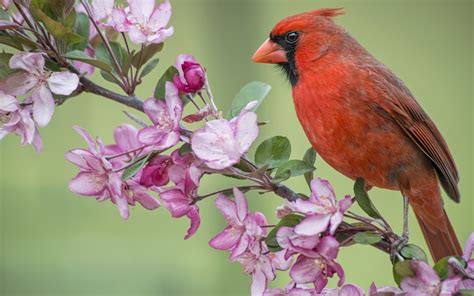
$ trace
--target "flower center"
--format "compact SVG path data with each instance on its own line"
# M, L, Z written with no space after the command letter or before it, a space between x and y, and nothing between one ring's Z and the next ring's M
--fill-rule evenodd
M173 122L168 113L164 111L159 111L158 116L157 114L158 121L157 128L162 131L171 131L173 128Z

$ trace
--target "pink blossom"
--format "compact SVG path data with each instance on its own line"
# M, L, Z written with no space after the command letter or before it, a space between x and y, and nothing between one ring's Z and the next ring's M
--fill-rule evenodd
M51 119L55 105L54 99L52 93L60 95L69 95L78 87L79 79L77 75L67 71L59 72L52 72L44 70L45 60L43 54L39 53L17 53L10 59L9 68L24 70L10 76L0 84L0 89L6 93L16 96L20 96L32 91L33 111L33 117L40 127L46 126Z
M359 287L353 284L347 284L345 285L337 288L333 288L331 289L327 288L323 289L319 295L330 296L364 296L365 294L363 290Z
M233 190L235 198L235 202L231 200L223 194L220 194L215 203L217 207L229 224L224 230L211 239L209 243L211 247L221 250L231 250L231 260L234 260L245 252L251 243L260 239L265 234L265 230L261 228L266 224L266 220L263 214L258 212L249 214L247 201L243 193L239 189L235 188Z
M180 139L180 133L179 122L180 122L183 110L183 105L176 88L173 83L167 81L166 86L165 102L157 99L151 98L145 101L144 106L145 113L146 113L153 123L153 126L147 127L141 130L138 135L138 138L141 143L148 145L153 145L155 149L165 149L176 145Z
M128 0L129 4L130 12L127 17L127 20L130 24L128 29L128 33L132 42L138 44L157 43L161 43L175 32L174 31L173 27L166 28L171 16L171 8L170 1L165 0L156 7L155 0Z
M191 164L186 170L180 180L176 180L177 184L174 188L164 190L160 192L161 201L170 212L173 218L178 218L186 215L190 220L191 224L184 239L189 239L197 230L200 224L199 208L195 203L194 197L196 195L202 173L198 168Z
M379 288L374 284L376 283L372 283L370 287L369 292L370 295L374 295L378 293L393 293L394 295L403 294L403 292L401 289L394 287L390 286L386 286L380 287Z
M183 121L190 123L198 122L204 119L209 116L212 112L211 107L207 105L205 107L201 109L197 112L193 114L191 114L183 118Z
M298 285L293 282L291 282L284 288L286 289L273 288L275 289L266 289L264 294L262 295L265 296L315 296L316 292L314 288L309 288L303 285Z
M276 278L276 270L285 270L289 268L291 264L291 260L284 260L282 252L274 253L269 253L265 244L263 244L259 241L253 241L245 253L238 257L238 262L240 262L245 272L252 275L251 296L259 296L264 295L268 283Z
M410 264L412 269L415 273L415 276L411 277L406 277L401 281L400 286L404 292L406 292L408 296L426 296L435 295L448 296L456 294L458 292L460 285L460 277L448 279L442 282L434 269L432 268L425 262L421 260L412 260Z
M42 142L37 128L31 116L31 106L27 104L24 108L19 104L16 98L0 91L0 140L10 133L16 134L20 136L22 145L31 144L37 152L41 151L42 147ZM28 104L31 98L27 98L24 103Z
M128 205L134 205L136 201L143 205L146 209L154 209L159 206L159 202L153 197L146 192L144 187L140 186L134 179L126 182L122 182L120 173L113 168L113 164L107 160L107 155L105 155L105 148L100 139L94 141L88 133L83 129L76 126L75 129L84 139L88 145L88 149L75 149L70 151L65 154L66 159L80 168L80 172L70 181L69 186L71 191L84 196L95 196L98 201L103 201L109 199L116 205L123 219L128 219L129 215Z
M300 235L295 232L293 227L288 227L282 226L278 231L276 237L279 246L285 250L285 257L288 258L293 255L297 253L303 254L307 256L311 256L315 254L313 250L319 242L319 235L309 236Z
M344 273L342 267L336 262L334 260L337 256L339 248L339 244L336 239L330 236L325 236L320 241L318 245L316 246L314 254L310 256L302 255L304 254L299 255L295 263L290 270L290 275L295 283L300 284L313 283L317 291L321 291L326 285L329 277L331 277L337 273L340 279L338 285L342 285L344 281Z
M344 212L352 205L351 196L345 196L337 205L334 191L330 183L326 180L318 178L311 181L312 194L308 200L299 199L292 204L293 210L305 214L306 218L294 228L297 234L309 236L316 235L325 231L329 230L330 235L334 234L337 228L342 221Z
M117 127L114 131L114 136L115 144L109 145L104 146L104 153L112 164L115 169L123 168L134 160L149 153L151 149L148 146L144 145L138 141L138 129L131 125L127 124L122 124Z
M471 233L471 234L466 242L462 258L466 261L467 265L465 269L466 274L470 276L472 278L474 278L474 259L471 259L474 248L474 233ZM465 289L469 289L474 290L474 279L464 278L460 284L460 288Z
M176 75L173 80L178 89L183 92L189 93L193 93L198 91L202 89L205 83L205 72L199 63L197 63L194 57L190 55L182 54L177 56L176 61L176 68L178 69L179 75Z
M3 10L6 11L10 8L11 2L11 0L1 0L0 5Z
M242 155L247 152L253 142L254 142L258 135L257 115L244 109L238 116L230 121L224 119L220 119L207 122L205 127L194 132L191 138L192 149L199 158L204 161L207 166L213 169L224 169L239 162Z

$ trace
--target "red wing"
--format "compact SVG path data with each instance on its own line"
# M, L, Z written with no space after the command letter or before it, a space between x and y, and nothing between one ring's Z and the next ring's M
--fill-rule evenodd
M378 67L375 69L371 69L376 76L377 87L382 87L387 96L381 107L394 118L394 119L406 133L417 145L432 161L435 165L441 184L448 195L456 202L460 202L460 194L457 186L459 178L455 163L446 143L441 134L433 122L416 101L411 93L399 79L386 68Z

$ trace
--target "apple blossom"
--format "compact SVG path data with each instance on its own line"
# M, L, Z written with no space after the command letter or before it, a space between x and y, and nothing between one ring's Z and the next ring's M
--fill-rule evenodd
M364 296L365 294L363 290L359 287L353 284L346 284L346 285L336 288L327 288L323 289L319 295L326 296Z
M243 193L238 188L233 188L233 192L235 197L235 202L229 199L226 195L220 194L215 203L216 206L225 218L229 225L221 232L211 239L209 245L215 249L231 251L231 260L234 260L245 252L253 241L257 241L265 234L265 230L261 228L267 224L264 215L258 212L250 213L249 214L247 201Z
M245 272L252 275L251 296L259 296L264 295L268 282L274 280L276 276L276 270L285 270L290 267L291 261L283 258L283 252L275 253L268 253L266 245L259 241L253 241L249 246L246 252L239 256L237 260L242 266Z
M177 56L176 61L176 68L178 69L179 75L174 76L173 80L178 89L183 92L189 93L193 93L198 91L202 89L205 83L206 76L204 70L199 63L197 63L194 57L190 55L182 54Z
M334 234L337 228L342 221L344 212L352 205L351 197L347 195L337 204L334 191L330 183L326 180L318 178L311 181L312 194L308 200L299 199L292 204L293 210L300 212L306 215L306 218L294 228L297 234L309 236L318 234L328 230L331 235Z
M0 91L0 140L10 133L16 134L20 136L22 145L31 144L37 152L41 151L42 147L42 142L37 128L31 116L31 106L27 103L31 101L31 97L25 100L26 106L22 107L15 97L4 93Z
M474 290L474 259L471 259L474 248L474 233L471 233L471 234L466 242L466 243L463 254L463 259L466 261L467 265L465 269L465 271L471 278L472 279L467 278L462 280L461 284L461 288L466 289L470 289Z
M171 8L170 1L165 0L156 7L155 0L128 0L130 12L127 16L127 21L129 22L128 31L129 36L132 42L138 44L161 43L175 32L173 27L166 28L171 16Z
M448 296L456 294L459 290L461 278L459 277L448 279L442 282L434 269L430 267L427 263L421 260L411 260L410 265L415 274L413 277L406 277L401 281L400 286L404 292L406 292L408 296L426 296L435 295Z
M191 138L192 149L199 158L204 161L207 166L213 169L224 169L239 162L241 157L250 147L257 137L259 132L257 121L257 115L253 112L243 109L238 116L229 121L224 119L219 119L207 122L205 127L194 132Z
M154 98L151 98L145 101L144 106L145 113L146 113L153 123L154 124L139 131L138 138L141 143L148 145L153 145L155 149L165 149L176 145L180 139L180 131L179 122L180 122L183 110L183 105L178 93L176 86L171 82L167 82L165 86L166 90L165 95L165 102Z
M32 91L33 111L33 117L39 126L43 127L47 125L51 119L55 105L54 99L52 93L60 95L69 95L78 87L79 79L77 75L67 71L59 72L52 72L44 70L45 62L43 54L39 53L18 53L12 56L9 62L9 68L23 70L12 75L0 83L0 89L6 93L16 96L20 96Z
M199 209L195 202L194 198L197 193L200 179L202 175L202 171L195 166L191 164L184 172L179 179L172 182L176 182L176 186L170 189L159 189L161 200L174 218L182 217L186 215L190 220L191 224L184 239L189 239L197 230L200 224Z
M80 172L70 181L69 186L71 191L84 196L95 196L98 201L103 201L109 199L116 205L122 218L127 220L129 216L128 204L134 205L136 200L146 208L153 209L159 206L158 201L153 197L144 191L144 187L140 186L137 182L133 180L126 182L122 182L120 173L114 170L112 163L107 160L106 150L100 139L94 141L88 133L79 126L73 127L84 139L88 145L88 149L73 149L65 154L66 159L80 168Z
M136 159L149 153L151 149L148 146L144 145L138 141L138 134L139 130L133 126L128 124L120 124L114 131L114 136L115 144L108 145L104 146L104 154L112 164L115 170L116 169L122 168Z
M293 282L291 282L283 289L276 288L270 289L266 289L263 295L264 296L312 296L316 295L316 292L314 288L309 288L303 285L298 285Z
M403 294L403 291L400 289L395 287L389 286L384 286L379 288L374 284L376 283L372 283L369 289L369 295L374 295L378 293L393 293L394 295Z
M333 260L337 257L337 255L339 248L339 244L335 238L330 236L324 236L316 246L314 254L309 257L303 254L299 255L295 263L290 270L290 275L293 281L298 284L302 284L313 283L317 291L321 291L326 285L328 281L328 277L331 277L337 273L340 279L337 285L342 285L344 282L344 272L341 266Z
M303 254L307 256L311 256L316 253L313 250L319 242L319 236L315 235L311 236L307 236L301 235L296 234L293 227L282 226L279 229L276 236L277 241L279 246L285 250L285 257L288 258L293 255L298 253Z

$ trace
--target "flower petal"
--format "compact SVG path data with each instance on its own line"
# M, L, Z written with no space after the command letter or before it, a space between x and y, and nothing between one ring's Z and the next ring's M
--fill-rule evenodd
M235 132L235 136L237 141L239 145L239 152L243 154L243 153L247 152L250 147L255 140L258 136L259 132L257 121L257 115L253 112L249 112L243 111L238 117L236 123Z
M0 82L0 90L8 94L15 96L20 96L24 95L32 89L37 85L39 81L37 77L29 73L24 71L20 71L9 76L5 79Z
M149 210L153 210L159 207L160 206L160 202L154 197L152 195L148 194L146 190L140 189L134 189L133 199L138 202L145 208Z
M107 175L100 175L94 172L79 172L69 183L69 189L73 192L81 195L88 196L96 196L100 195L105 190L107 182Z
M240 221L244 221L248 214L248 205L245 196L238 188L234 187L233 191L235 198L237 211L237 215Z
M61 72L56 72L52 73L48 80L48 84L50 89L54 94L63 95L69 95L75 90L76 90L79 84L79 78L76 74L66 71Z
M159 144L163 141L162 140L168 135L160 129L155 126L151 126L140 130L138 134L138 140L143 144L148 145Z
M10 95L0 92L0 111L7 112L13 112L18 110L19 108L19 104L16 98Z
M147 41L147 37L139 28L135 26L131 26L128 32L130 39L134 44L142 44L146 42Z
M332 215L322 215L316 214L308 217L301 221L302 222L295 227L295 232L300 235L303 235L310 236L318 234L327 230L331 216Z
M9 62L9 67L12 69L20 69L38 76L43 73L44 73L44 69L45 61L43 54L41 53L20 52L12 56Z
M167 25L171 17L172 12L172 8L170 2L167 0L165 0L157 6L157 7L151 16L149 21L149 25L156 30L162 28L163 28Z
M130 11L134 18L134 20L140 24L144 24L148 23L149 19L155 8L155 0L129 0L128 3L129 3Z
M320 178L315 178L315 179L311 181L311 185L312 193L318 198L322 196L328 197L330 200L335 201L336 197L332 186L327 180L323 180Z
M54 112L55 104L53 97L49 89L44 86L42 86L34 92L33 91L32 97L34 102L33 105L33 117L40 127L46 126L50 121Z
M81 127L76 125L77 126L73 126L73 128L86 142L88 146L90 152L97 154L96 144L95 142L87 131Z
M166 207L174 218L178 218L183 216L187 214L192 206L189 204L189 200L180 189L171 189L165 191L160 194L161 199Z
M238 224L237 208L235 203L226 196L224 194L220 194L216 200L215 205L222 214L229 224Z
M252 296L262 296L266 288L267 282L267 278L266 278L264 273L260 270L256 270L252 275L251 295Z
M321 275L321 271L322 265L316 264L314 259L300 255L297 259L295 263L292 267L290 271L290 276L295 283L302 284L311 283L317 280Z
M187 233L184 238L186 240L193 236L199 227L200 225L200 221L199 208L196 206L192 206L188 213L187 212L187 217L189 218L191 223L189 228L187 231Z
M229 250L233 248L239 241L241 235L240 233L236 233L235 229L231 226L227 226L226 228L215 236L209 241L209 245L213 248L220 250Z

